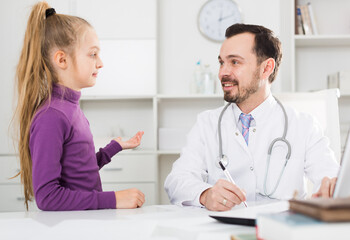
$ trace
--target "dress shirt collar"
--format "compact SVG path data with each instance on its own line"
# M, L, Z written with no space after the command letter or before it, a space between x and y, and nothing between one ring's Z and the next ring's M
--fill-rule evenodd
M251 122L250 126L252 126L253 127L262 122L266 119L266 116L270 115L270 113L273 107L277 103L271 93L270 94L259 106L258 106L249 113L250 114L252 115L253 119ZM239 117L242 112L240 108L235 103L231 105L233 110L236 125L239 126L240 121Z

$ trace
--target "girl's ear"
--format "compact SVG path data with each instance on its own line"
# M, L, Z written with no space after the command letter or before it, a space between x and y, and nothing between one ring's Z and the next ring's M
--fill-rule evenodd
M54 54L54 64L59 68L63 70L67 69L68 65L67 57L68 57L66 53L60 50L57 50Z

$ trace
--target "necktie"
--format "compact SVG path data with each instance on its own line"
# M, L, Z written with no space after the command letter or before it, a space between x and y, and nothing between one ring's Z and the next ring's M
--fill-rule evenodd
M242 134L245 140L247 145L248 145L249 131L250 123L253 118L251 115L252 114L247 114L241 113L239 119L241 120L242 124Z

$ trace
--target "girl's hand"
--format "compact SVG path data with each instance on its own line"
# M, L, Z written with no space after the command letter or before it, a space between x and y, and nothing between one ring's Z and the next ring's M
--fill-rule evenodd
M133 189L128 189L115 192L116 202L116 208L119 209L128 209L141 207L144 203L145 201L145 197L143 193L139 190L135 188L131 188Z
M133 137L126 141L123 141L121 137L118 137L113 140L117 141L120 144L123 150L126 149L131 149L135 148L140 145L141 140L144 133L143 131L138 131Z

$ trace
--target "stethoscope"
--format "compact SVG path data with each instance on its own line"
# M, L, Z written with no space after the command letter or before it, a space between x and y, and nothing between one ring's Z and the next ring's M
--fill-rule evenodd
M280 106L283 111L285 123L284 124L284 131L282 137L277 138L272 141L269 146L265 173L264 184L264 194L260 193L259 194L267 197L272 198L271 196L274 194L279 184L291 154L291 146L289 142L286 138L286 136L288 128L288 118L285 109L282 104L278 99L274 97L277 102ZM267 193L267 186L266 188L267 179L269 168L270 161L272 150L275 144L280 141L283 142L287 145L288 150L283 168L275 185L273 189L270 193ZM221 161L225 167L229 164L227 156L223 154L222 149L221 123L221 120L223 115L226 110L231 104L230 101L223 109L219 117L218 122L218 126L219 148L219 161L217 162Z

